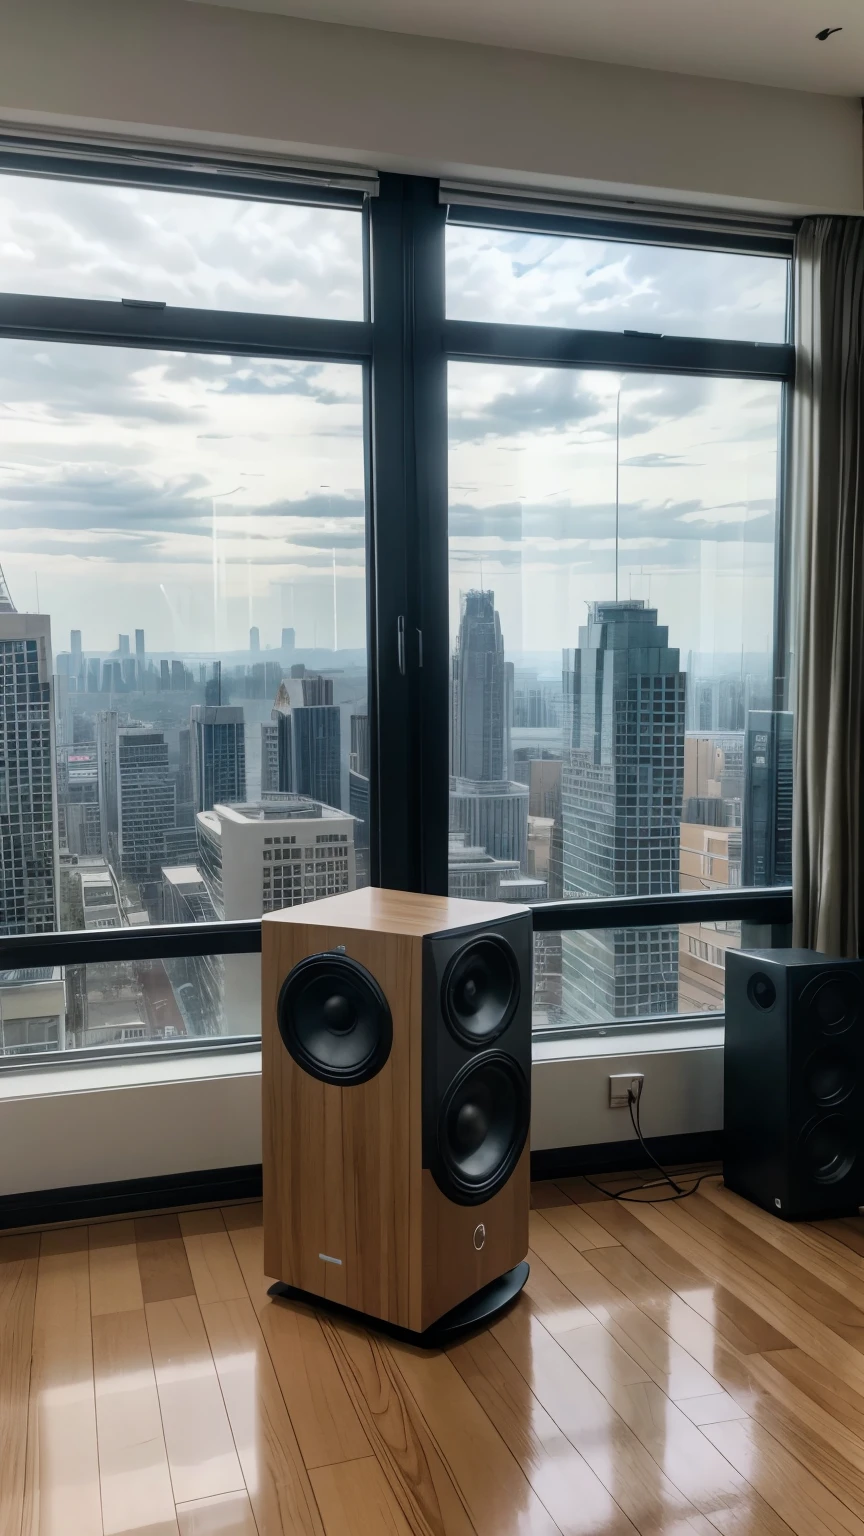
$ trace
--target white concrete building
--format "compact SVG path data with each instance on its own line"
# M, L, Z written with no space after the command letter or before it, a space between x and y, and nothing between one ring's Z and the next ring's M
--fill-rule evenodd
M230 806L220 805L198 814L199 865L219 915L227 920L260 916L264 913L356 888L354 819L346 813L299 795L268 796L257 803Z

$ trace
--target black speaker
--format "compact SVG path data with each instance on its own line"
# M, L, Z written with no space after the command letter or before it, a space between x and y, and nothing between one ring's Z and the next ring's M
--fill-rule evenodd
M729 1188L787 1220L853 1215L864 1202L864 961L836 960L804 948L754 951L726 951L723 1180Z

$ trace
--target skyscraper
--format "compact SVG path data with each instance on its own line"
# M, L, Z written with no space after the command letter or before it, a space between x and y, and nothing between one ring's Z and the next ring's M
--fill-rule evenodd
M333 679L318 675L311 674L302 677L302 697L304 706L333 705Z
M137 628L135 632L135 660L137 675L137 685L139 690L144 692L146 668L145 634L143 629Z
M451 772L457 777L478 780L503 780L507 771L505 749L507 693L503 638L493 592L473 590L463 594L459 631L452 663L452 730L451 739L452 761Z
M249 647L250 651L256 653L260 652L260 632L258 626L251 626L249 633Z
M290 718L292 755L292 791L331 806L341 805L341 726L339 705L304 705L292 710Z
M84 672L82 654L82 637L80 629L71 630L70 639L71 660L70 665L70 676L75 678L79 686Z
M50 930L57 926L57 810L53 713L52 709L50 620L47 616L16 613L0 570L0 755L3 764L0 779L0 931L4 936Z
M577 649L564 652L565 758L562 774L563 895L647 895L679 889L679 827L683 787L685 675L680 669L678 650L668 646L668 628L658 625L656 611L637 601L593 603ZM563 997L568 1016L579 1022L676 1012L678 937L676 929L565 934L562 945Z
M245 733L243 709L238 706L194 705L190 712L192 779L195 811L208 810L216 803L230 804L244 802L246 798Z
M130 653L130 638L128 634L121 634L118 637L118 653L121 658L129 657Z
M167 745L162 730L121 726L117 734L118 847L121 874L132 879L142 880L159 870L163 854L165 832L175 825L175 790L170 778Z
M100 711L96 718L96 745L98 784L98 796L101 825L101 849L103 856L114 865L117 857L118 811L117 755L118 713L113 711Z
M274 700L270 721L261 724L261 784L262 794L285 793L293 790L293 741L291 703L288 689L283 680L280 685Z
M281 648L284 653L294 653L296 641L295 629L292 627L283 627L281 634Z
M791 883L792 873L793 719L792 712L757 710L747 714L745 737L744 764L745 775L743 812L741 881L744 886L770 886Z
M514 669L504 658L504 641L492 591L472 590L462 595L459 632L452 660L451 727L451 768L449 826L451 834L465 834L468 846L479 848L496 860L515 861L522 872L527 872L527 838L528 788L512 780L512 720L514 701Z

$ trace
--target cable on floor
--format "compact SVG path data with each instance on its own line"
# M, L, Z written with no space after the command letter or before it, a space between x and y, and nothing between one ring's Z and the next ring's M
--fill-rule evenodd
M703 1173L697 1177L691 1187L683 1188L654 1156L647 1145L641 1127L640 1103L642 1094L641 1086L639 1093L635 1093L632 1088L628 1088L628 1107L633 1128L643 1152L649 1161L660 1173L661 1178L642 1183L617 1192L610 1191L594 1181L588 1175L582 1175L588 1185L608 1198L626 1203L665 1203L685 1199L697 1192L702 1182L709 1174ZM651 1199L637 1199L637 1195L651 1189L670 1187L675 1193L660 1195Z

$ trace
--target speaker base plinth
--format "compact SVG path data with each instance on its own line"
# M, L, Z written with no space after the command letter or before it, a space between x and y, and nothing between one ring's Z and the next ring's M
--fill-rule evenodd
M527 1261L522 1261L452 1309L423 1332L415 1332L376 1318L281 1282L273 1283L267 1294L274 1299L294 1300L404 1341L427 1348L444 1348L462 1335L491 1323L516 1297L525 1285L530 1271Z

